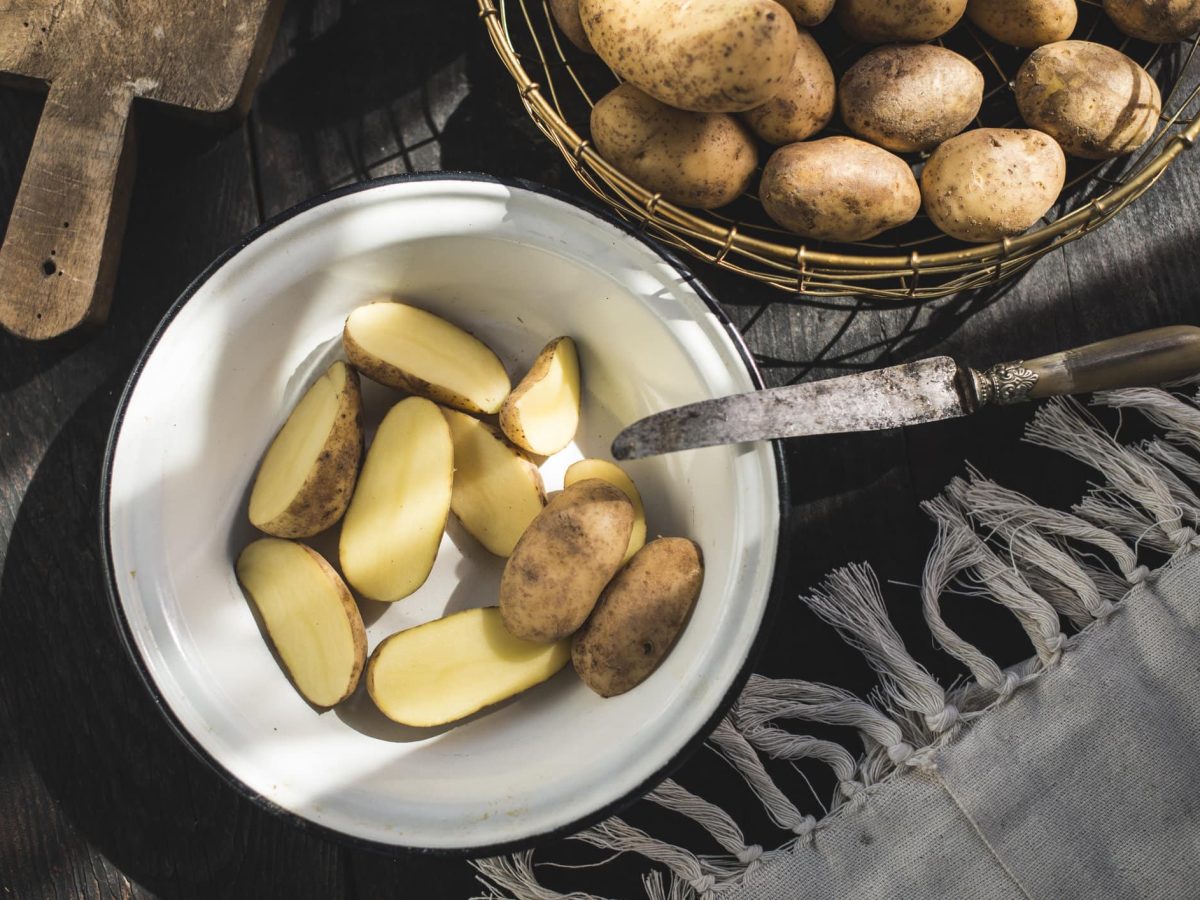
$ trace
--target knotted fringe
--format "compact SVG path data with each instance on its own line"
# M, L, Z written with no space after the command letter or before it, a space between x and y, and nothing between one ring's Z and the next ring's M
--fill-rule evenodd
M852 564L831 574L803 601L864 656L880 677L874 703L837 687L800 680L751 677L737 703L708 739L708 747L735 770L775 825L793 837L774 851L749 843L737 822L721 808L668 779L645 798L702 826L724 852L699 855L661 840L615 816L572 837L602 850L638 853L656 866L641 878L649 900L688 900L718 896L797 843L819 842L826 824L866 803L900 771L934 765L935 755L959 730L1054 665L1071 646L1062 630L1065 618L1084 634L1117 613L1128 590L1153 576L1138 555L1150 550L1168 555L1200 544L1195 528L1200 527L1200 411L1190 400L1159 389L1135 389L1095 395L1095 404L1143 414L1163 435L1133 446L1120 445L1089 412L1074 400L1052 400L1039 410L1027 430L1026 441L1064 453L1096 470L1100 478L1071 512L1050 509L971 470L923 506L937 527L919 587L922 615L937 645L966 668L971 677L947 691L909 652L889 618L880 584L870 567ZM957 603L990 600L1011 611L1032 643L1034 656L1005 669L947 625L941 609L952 596ZM514 897L524 900L597 900L587 893L561 894L540 885L531 851L474 862L489 898ZM767 760L818 760L831 768L839 784L828 815L820 820L803 812L770 776ZM853 729L863 744L859 755L833 741L796 733L781 726L795 720Z

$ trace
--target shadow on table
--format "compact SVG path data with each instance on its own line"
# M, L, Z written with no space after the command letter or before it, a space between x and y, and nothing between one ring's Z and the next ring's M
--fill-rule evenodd
M0 684L16 720L10 723L49 792L74 826L130 879L159 895L226 896L232 887L262 896L325 897L342 887L341 858L333 846L265 812L237 794L183 746L162 717L126 654L111 614L102 575L97 516L99 459L123 374L99 386L64 427L39 466L18 513L0 583ZM47 820L31 814L30 823Z

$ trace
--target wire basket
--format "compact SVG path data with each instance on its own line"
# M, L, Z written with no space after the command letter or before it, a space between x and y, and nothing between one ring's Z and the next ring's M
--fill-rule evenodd
M770 222L752 191L717 212L692 210L672 204L604 161L586 137L591 106L619 81L599 58L576 50L554 25L545 0L478 0L479 10L497 53L515 80L524 106L540 130L557 146L583 184L619 214L674 248L794 295L825 298L855 295L911 301L929 299L998 282L1024 269L1045 254L1101 226L1153 185L1173 161L1200 136L1200 54L1200 35L1190 42L1164 46L1141 43L1118 32L1095 0L1082 0L1075 38L1098 41L1120 49L1146 67L1159 83L1163 96L1163 114L1155 136L1133 155L1099 163L1069 158L1067 183L1057 203L1038 224L1022 235L987 244L967 245L941 234L923 214L908 225L866 242L852 244L806 243ZM1028 52L1005 46L983 35L965 20L937 42L971 59L985 75L984 102L975 126L1021 127L1010 81ZM837 25L827 22L814 30L838 77L867 49L844 38ZM842 132L836 119L822 135ZM905 159L920 166L924 156L912 153Z

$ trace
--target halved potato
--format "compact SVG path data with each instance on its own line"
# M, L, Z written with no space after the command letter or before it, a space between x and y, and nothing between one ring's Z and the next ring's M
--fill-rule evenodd
M431 313L403 303L383 301L357 307L346 320L342 339L350 362L370 379L470 412L497 413L512 385L503 365L493 351L471 334Z
M576 349L573 339L564 336L554 339L543 349L529 372L507 398L500 409L500 425L505 435L519 447L539 455L548 456L561 450L570 443L578 426L580 402L580 376Z
M633 505L634 513L633 527L623 562L628 562L631 557L640 550L645 543L647 528L643 503L635 484L623 469L614 463L600 459L583 459L571 465L566 471L564 477L564 487L568 487L576 482L591 478L600 479L618 488L625 493Z
M356 687L366 659L367 639L361 615L350 592L337 573L315 550L301 544L275 538L263 538L252 543L241 552L236 564L237 578L258 610L270 640L297 690L310 702L321 707L330 707L350 695Z
M333 364L304 394L266 451L256 477L249 502L249 519L256 528L278 537L305 537L317 534L336 523L345 512L354 489L363 450L362 405L358 374L340 361Z
M501 557L508 557L522 534L545 505L545 492L539 470L521 451L515 448L493 427L461 412L442 409L449 427L454 450L454 470L451 509L466 530L490 552Z
M343 573L349 583L367 598L389 602L400 600L417 590L426 580L436 558L450 507L453 473L453 447L447 422L438 406L425 398L409 397L396 404L384 418L369 449L357 487L341 528L339 554Z
M409 726L427 727L449 723L515 695L546 680L562 669L570 657L570 640L544 645L510 636L496 607L468 609L397 633L384 640L372 654L367 671L367 689L373 701L386 717Z

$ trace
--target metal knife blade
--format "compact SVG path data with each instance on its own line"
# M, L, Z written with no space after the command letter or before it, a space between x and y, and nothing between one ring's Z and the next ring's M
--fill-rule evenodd
M692 448L796 436L886 429L958 417L973 411L960 386L960 368L950 357L937 357L833 379L747 393L682 406L643 418L621 432L612 443L612 454L616 460L629 460Z

